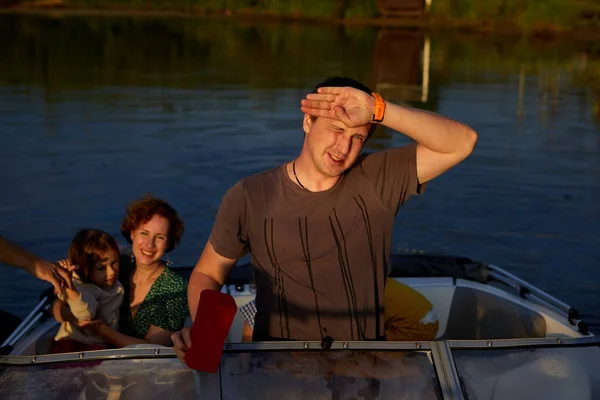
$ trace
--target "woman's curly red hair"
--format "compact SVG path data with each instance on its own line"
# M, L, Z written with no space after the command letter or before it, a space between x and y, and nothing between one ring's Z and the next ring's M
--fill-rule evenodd
M184 229L184 223L177 213L174 208L165 201L147 194L142 198L134 201L128 205L125 216L121 223L121 233L128 243L132 244L131 236L131 232L136 230L143 224L151 220L154 215L159 215L165 217L169 222L168 242L166 252L170 251L177 247L180 242Z

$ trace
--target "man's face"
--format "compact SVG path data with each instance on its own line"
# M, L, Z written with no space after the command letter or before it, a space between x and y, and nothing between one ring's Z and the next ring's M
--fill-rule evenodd
M370 124L353 128L348 127L340 121L323 117L313 120L305 113L304 122L304 130L306 134L306 140L310 155L318 171L325 176L330 177L335 177L339 176L353 164L359 155L368 137Z

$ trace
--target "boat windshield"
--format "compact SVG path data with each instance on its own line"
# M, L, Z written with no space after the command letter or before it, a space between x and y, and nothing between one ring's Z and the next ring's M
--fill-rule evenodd
M420 349L392 348L376 343L354 343L349 346L363 346L353 349L338 347L325 351L314 349L303 350L295 344L255 344L253 348L231 345L223 354L219 371L212 374L194 372L174 357L172 349L144 349L137 353L135 349L107 350L103 360L85 361L75 353L57 362L58 355L33 357L0 357L0 399L121 399L247 399L403 399L430 400L446 398L464 398L472 400L555 399L600 399L600 349L596 342L557 347L523 346L506 345L502 348L483 347L484 343L460 343L436 342L423 345ZM101 357L100 352L84 356Z
M195 384L195 373L176 359L134 359L132 360L110 360L86 362L74 362L17 366L7 366L0 376L0 398L5 399L120 399L190 399L199 398Z
M0 399L166 399L194 399L201 398L246 399L380 399L397 398L434 400L442 397L436 374L429 351L352 351L348 350L312 351L275 351L223 353L220 374L195 373L176 359L108 359L103 361L18 365L4 365L0 377Z
M348 399L442 399L435 370L427 352L393 351L341 351L320 352L268 352L224 354L221 373L223 399Z
M600 398L600 347L571 347L569 348L552 348L453 350L453 356L465 397L472 400L537 399L553 400L564 399L576 399L583 400Z

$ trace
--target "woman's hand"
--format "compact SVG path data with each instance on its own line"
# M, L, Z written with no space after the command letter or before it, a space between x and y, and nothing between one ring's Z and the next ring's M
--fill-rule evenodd
M337 119L349 127L357 127L366 125L372 122L376 103L375 98L364 91L350 87L320 87L317 93L308 94L305 99L301 100L301 109L303 112L313 116Z
M109 326L103 320L99 319L93 319L95 320L78 321L74 324L80 328L84 328L88 329L94 333L99 334L101 330Z

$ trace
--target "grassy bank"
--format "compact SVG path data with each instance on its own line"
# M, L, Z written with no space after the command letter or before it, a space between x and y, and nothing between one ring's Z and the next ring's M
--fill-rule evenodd
M135 13L176 13L184 15L205 15L216 14L246 18L312 20L327 22L339 22L384 25L407 25L429 28L441 28L448 27L465 30L498 31L556 34L568 32L600 29L600 0L432 0L430 9L423 14L422 18L404 18L400 15L393 18L383 18L377 0L0 0L0 7L13 11L40 10L105 11Z

